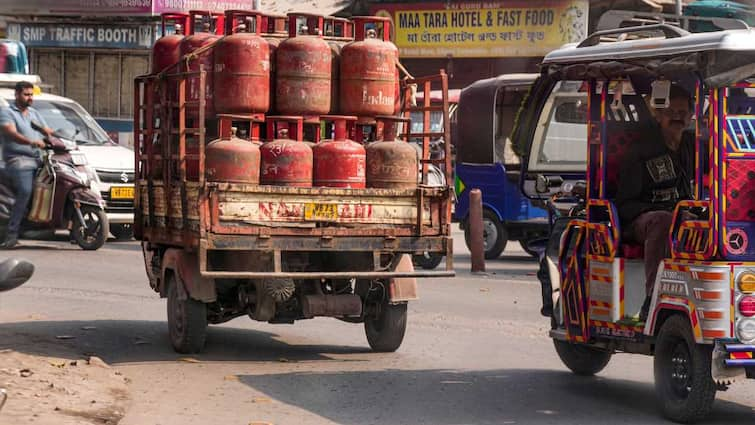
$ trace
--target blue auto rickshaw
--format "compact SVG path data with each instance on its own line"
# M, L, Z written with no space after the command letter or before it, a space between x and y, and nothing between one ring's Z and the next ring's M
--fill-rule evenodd
M456 147L455 186L457 200L455 205L454 218L465 232L465 240L469 248L469 191L475 187L482 191L485 259L498 258L510 240L519 241L522 247L531 255L527 241L547 236L549 230L546 210L535 206L521 194L519 187L521 161L514 152L509 135L513 126L517 111L538 74L505 74L497 77L478 81L461 91L457 112L457 123L454 142Z

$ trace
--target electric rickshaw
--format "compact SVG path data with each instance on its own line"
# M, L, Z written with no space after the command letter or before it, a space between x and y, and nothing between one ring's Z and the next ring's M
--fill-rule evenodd
M558 206L560 227L554 226L545 260L544 313L552 318L550 335L560 358L568 368L579 375L592 375L604 369L614 353L634 353L654 356L655 388L664 416L678 422L692 422L709 414L717 391L725 390L736 379L755 378L755 112L755 31L740 22L740 29L694 34L667 22L600 31L578 44L568 45L545 56L541 74L524 105L512 138L524 150L522 191L526 195ZM689 177L691 198L677 202L668 236L671 254L660 263L645 321L639 317L646 297L643 247L625 236L615 203L618 186L637 183L619 180L619 168L633 146L646 141L656 113L668 106L671 83L681 85L694 96L694 116L686 137L694 148L694 172ZM561 112L562 98L580 99L587 119L587 129L580 141L566 136L551 124Z
M459 97L455 138L456 152L455 177L456 200L453 221L458 221L465 234L465 242L470 246L470 232L468 224L469 208L469 191L475 188L481 189L483 206L484 254L486 259L497 259L504 250L508 241L518 241L524 250L534 256L534 251L529 249L529 241L547 236L548 231L547 212L533 205L519 190L521 166L519 157L515 154L509 137L518 109L538 74L505 74L477 81L463 89ZM573 133L578 137L584 133L585 121L577 123L558 123L562 132Z

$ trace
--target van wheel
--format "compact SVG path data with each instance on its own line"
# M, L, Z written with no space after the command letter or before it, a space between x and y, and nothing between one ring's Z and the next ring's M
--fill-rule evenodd
M579 344L575 344L564 341L554 339L554 345L557 353L564 364L573 372L578 375L585 376L591 376L601 371L606 367L610 360L612 355L610 352Z
M664 416L675 422L689 423L702 419L710 412L715 399L716 387L711 375L712 348L708 345L697 344L694 340L691 327L687 318L678 314L669 318L662 326L658 334L654 358L655 387L657 395L661 402Z
M75 215L73 219L73 224L71 232L73 240L84 250L96 250L103 246L106 241L109 229L107 215L102 209L87 205L81 205L80 210L85 224L83 227Z
M167 310L169 333L170 339L173 347L176 352L184 354L199 353L205 345L207 324L207 313L205 304L201 302L188 297L184 300L179 299L179 294L178 283L175 276L171 275L166 282L168 286L167 299Z
M375 352L393 352L397 350L402 343L405 334L407 323L407 303L391 304L386 300L380 304L378 312L375 316L365 318L364 326L367 339L370 346Z
M495 259L499 257L504 250L508 241L508 233L500 221L495 213L487 209L483 209L483 235L484 259ZM467 247L471 252L471 235L468 219L465 228L465 242Z

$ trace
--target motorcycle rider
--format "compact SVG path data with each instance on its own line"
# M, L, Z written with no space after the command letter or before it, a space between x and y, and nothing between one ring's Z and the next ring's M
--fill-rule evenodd
M34 177L41 164L41 150L45 145L40 133L33 129L31 123L35 122L42 126L46 136L51 135L53 131L48 127L39 112L32 107L34 91L34 84L23 80L15 85L15 102L8 107L0 109L0 140L3 144L3 156L6 166L6 173L15 192L15 202L11 212L5 241L0 245L0 249L11 249L17 246L20 226L25 214L32 193Z

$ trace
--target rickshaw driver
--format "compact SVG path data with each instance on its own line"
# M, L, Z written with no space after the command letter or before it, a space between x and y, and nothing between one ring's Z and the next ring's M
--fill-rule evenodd
M625 238L644 246L644 260L646 297L640 313L640 321L647 319L650 302L659 265L663 259L671 255L668 236L672 222L674 209L678 201L693 198L689 176L694 176L694 145L683 140L684 130L690 125L693 109L692 98L687 91L675 84L670 87L668 108L656 109L654 114L658 124L656 136L644 137L629 153L619 172L617 193L615 201ZM662 142L658 140L658 136L662 137Z

